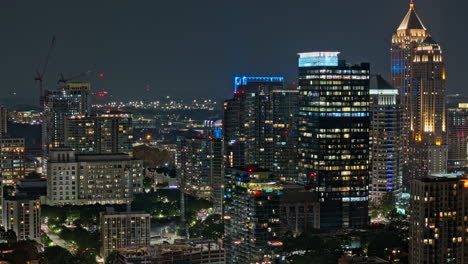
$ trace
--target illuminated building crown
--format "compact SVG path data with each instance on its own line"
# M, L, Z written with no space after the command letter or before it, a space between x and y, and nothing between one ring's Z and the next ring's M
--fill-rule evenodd
M398 28L398 30L418 29L422 30L426 30L426 28L415 11L413 2L410 3L410 8L408 12L404 18L402 22Z

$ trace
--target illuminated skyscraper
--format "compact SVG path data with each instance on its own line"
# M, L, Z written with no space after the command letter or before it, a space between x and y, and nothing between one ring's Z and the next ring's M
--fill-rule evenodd
M65 144L65 120L69 118L73 115L86 115L89 111L89 101L88 97L90 89L90 84L86 83L66 83L59 89L45 92L44 101L43 141L43 146L45 153L50 148L63 147Z
M241 110L241 104L239 99L235 94L235 97L224 102L223 111L223 126L224 148L224 158L226 167L241 167L245 166L245 138L243 135L241 124L241 120L243 112Z
M294 86L282 89L276 89L272 91L271 96L273 111L273 160L272 169L278 177L291 181L297 180L298 173L297 166L297 117L298 95L297 87L294 84Z
M226 171L224 209L225 237L224 241L226 253L226 263L262 263L264 256L271 254L276 246L280 245L284 227L280 220L280 204L284 189L284 185L278 182L276 177L269 171L251 167L245 170L240 170L228 168Z
M216 210L221 210L222 202L224 174L223 157L223 144L221 139L203 135L197 136L179 136L177 139L177 160L178 178L182 190L186 193L205 199L213 201Z
M243 168L247 165L255 165L260 168L267 169L273 172L278 176L290 180L297 179L296 143L297 139L296 120L298 93L296 86L284 87L283 77L235 77L234 98L224 102L224 113L223 128L225 148L225 161L226 167Z
M447 174L443 175L435 175L411 181L410 216L409 263L416 264L434 264L457 263L463 264L468 262L468 202L468 179L458 178L453 175Z
M409 107L410 126L412 130L411 139L412 139L410 151L410 178L416 178L423 177L428 174L437 173L445 173L447 170L447 158L448 152L446 136L445 75L445 65L443 60L441 47L429 36L417 47L414 54L411 72L410 101Z
M464 173L468 165L468 104L462 103L456 108L448 108L448 144L449 148L448 155L448 165L450 172L459 173Z
M306 184L310 184L319 193L320 209L320 229L362 228L368 224L369 172L370 151L369 134L369 79L370 65L366 63L358 65L348 65L343 61L338 60L338 52L312 52L299 54L299 85L298 144L300 176Z
M371 118L371 126L370 130L372 155L371 164L372 167L371 172L370 199L374 202L379 202L386 193L391 193L396 196L400 193L402 184L401 155L401 108L399 101L398 90L393 87L379 75L376 75L371 78L370 85L370 92L371 102L370 106Z
M283 86L283 77L236 77L235 81L234 98L225 102L225 119L224 124L226 159L228 167L242 167L248 164L254 164L261 168L271 169L273 162L273 115L272 98L271 94L274 89L282 90ZM234 153L237 151L241 153Z
M391 74L393 86L399 90L403 109L403 125L404 183L411 179L423 177L431 173L442 173L446 171L447 163L445 100L445 65L443 59L441 47L427 34L427 30L416 13L412 2L408 12L392 39L391 62Z
M397 30L397 31L392 38L391 61L391 77L393 86L400 91L400 95L402 99L402 104L406 107L408 107L410 78L410 73L412 60L416 47L426 38L427 34L426 28L421 21L414 8L414 3L410 3L410 8Z

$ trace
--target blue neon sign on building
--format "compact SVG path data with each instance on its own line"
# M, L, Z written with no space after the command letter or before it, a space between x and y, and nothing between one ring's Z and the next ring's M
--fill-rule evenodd
M246 85L250 82L282 82L284 81L284 77L249 77L243 76L241 77L235 77L234 80L235 85L234 92L237 92L238 88L238 86L245 85Z

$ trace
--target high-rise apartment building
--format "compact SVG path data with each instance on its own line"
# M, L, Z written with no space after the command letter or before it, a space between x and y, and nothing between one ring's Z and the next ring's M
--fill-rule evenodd
M265 255L271 255L275 246L281 245L279 244L283 229L283 225L280 220L280 199L283 192L283 186L278 183L277 178L269 171L258 169L250 166L247 170L226 168L225 199L224 205L225 237L224 242L226 253L226 263L254 263L262 260Z
M85 154L124 153L128 154L132 153L133 135L132 122L132 118L130 114L118 112L108 112L90 116L80 115L74 115L65 120L65 146L75 149L77 154Z
M404 182L433 173L442 173L446 171L447 156L445 98L445 66L441 47L428 35L427 30L416 13L413 2L411 2L409 10L392 39L391 60L391 71L392 85L399 90L403 112L403 126Z
M143 190L142 182L143 178L143 162L132 158L126 154L77 154L71 149L62 148L58 149L51 149L49 153L49 161L47 165L47 204L54 205L74 204L76 205L101 203L102 204L124 204L130 202L133 198L133 193L141 193Z
M464 103L460 103L457 108L448 108L448 117L447 121L448 129L448 168L450 172L464 174L468 165L468 104Z
M17 192L15 196L3 198L2 223L6 231L12 229L16 234L18 240L34 240L40 243L41 241L41 210L39 197L25 193Z
M398 90L393 87L379 75L373 75L370 80L370 96L371 100L370 107L371 120L370 127L371 149L370 196L370 200L374 202L379 202L385 194L391 193L398 197L402 190L402 180L401 157L402 152L401 131L402 114L399 99Z
M235 77L234 98L224 102L223 132L224 136L226 167L234 167L241 168L247 165L253 165L270 170L283 177L293 179L297 178L295 151L297 133L295 129L295 120L297 109L297 89L283 87L283 77Z
M240 101L235 98L224 101L223 109L223 127L224 149L224 158L226 167L241 167L245 166L245 136L243 136L242 128L241 124L242 120L243 112Z
M410 232L409 263L418 264L468 263L468 179L462 179L452 175L435 175L411 181L410 218Z
M151 217L149 213L143 212L115 212L109 209L105 212L100 212L100 219L101 241L102 242L101 255L105 259L110 252L122 249L139 249L147 247L150 245Z
M214 202L215 208L221 210L223 195L224 174L223 153L223 143L221 139L211 137L211 136L200 135L198 136L192 136L178 137L177 163L179 180L182 190L187 193L201 198L208 199Z
M275 89L283 89L283 77L236 77L235 81L234 98L225 102L224 125L226 149L227 167L242 167L248 164L253 164L263 168L271 168L273 163L273 113L271 97L271 91ZM236 150L236 144L243 145ZM235 157L239 157L240 161L235 161ZM234 150L240 152L234 154Z
M45 91L44 99L43 128L43 144L44 152L51 148L62 147L65 145L65 121L73 115L85 115L89 113L89 100L90 84L86 83L65 83L60 89L54 90L49 90Z
M273 163L271 169L276 175L289 181L293 181L297 180L298 173L297 162L297 125L298 95L299 93L296 86L292 86L284 89L274 89L271 93L271 97L273 112Z
M0 170L1 176L3 180L3 184L10 185L17 184L20 179L24 178L25 174L25 142L24 138L16 138L2 137L0 140Z
M320 229L347 229L362 228L368 224L369 174L370 149L369 136L370 119L369 104L369 83L370 65L366 63L358 65L348 65L343 61L339 61L338 56L339 52L311 52L299 54L299 79L298 150L299 154L298 161L301 179L307 184L311 184L319 194L320 208Z
M4 106L0 105L0 136L6 135L8 132L8 110Z

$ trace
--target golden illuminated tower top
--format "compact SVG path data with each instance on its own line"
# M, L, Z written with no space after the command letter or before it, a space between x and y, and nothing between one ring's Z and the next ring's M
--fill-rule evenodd
M404 18L402 22L398 28L398 30L406 30L410 29L417 30L426 30L426 28L415 11L414 5L415 6L413 1L411 1L410 6L410 8L408 12Z
M392 40L392 44L400 46L403 48L409 48L410 42L417 42L417 43L421 42L426 38L427 34L427 29L422 22L415 10L415 5L413 1L411 1L409 9L403 20L397 29L397 32L393 36Z

